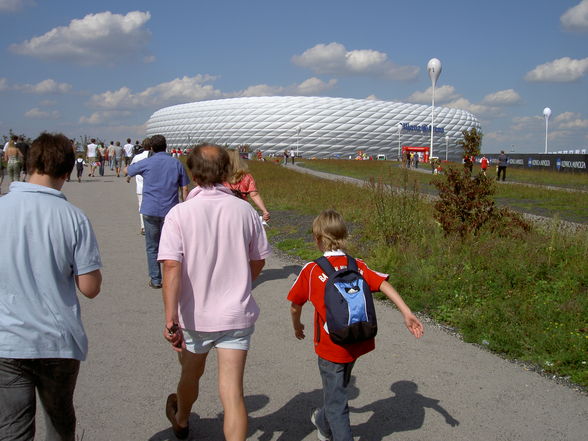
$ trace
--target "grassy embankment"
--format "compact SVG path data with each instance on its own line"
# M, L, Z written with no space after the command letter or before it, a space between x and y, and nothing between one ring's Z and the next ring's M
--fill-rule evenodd
M535 171L524 169L508 168L508 183L497 185L496 198L497 205L507 206L516 211L551 217L557 216L561 219L575 222L588 223L588 193L575 193L564 190L571 189L588 191L588 177L586 173L561 173L549 171ZM403 187L406 175L403 169L392 165L387 161L352 161L330 160L309 160L304 162L304 166L316 170L364 179L376 176L384 176L392 185ZM439 177L409 170L408 177L410 187L418 184L419 190L434 195L436 191L431 182ZM561 191L555 188L539 188L531 185L546 185L553 187L560 187ZM488 172L489 176L494 176L496 167L491 167ZM474 174L480 173L477 165L474 169ZM421 164L421 168L428 169L426 164ZM529 185L513 185L512 183Z
M373 168L369 169L358 161L336 161L340 174L357 173L357 167L365 167L360 177L385 176L383 185L374 185L370 190L350 184L336 183L297 173L274 164L251 161L250 166L269 210L314 215L326 208L336 208L354 226L351 253L365 258L372 267L391 274L391 283L396 286L412 308L458 329L466 341L481 344L500 354L537 364L546 371L569 377L574 382L588 387L588 272L585 265L588 260L588 233L560 234L555 227L529 233L519 239L496 237L488 232L466 242L445 236L433 218L431 206L417 195L423 179L430 181L431 176L415 173L415 178L399 170L396 176L388 175L389 163L370 161ZM310 223L303 225L299 222L278 228L275 222L268 231L268 236L281 238L277 246L309 260L318 256L310 235ZM569 204L582 213L586 210L585 195L571 192ZM383 190L386 184L404 185L408 192L398 195ZM517 196L518 186L509 186L515 200L526 199L527 195ZM533 196L538 199L544 190Z

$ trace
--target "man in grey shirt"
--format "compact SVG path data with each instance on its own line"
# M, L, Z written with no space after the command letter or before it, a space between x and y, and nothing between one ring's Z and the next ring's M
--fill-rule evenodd
M37 394L46 414L46 440L75 440L76 419L73 404L73 396L80 364L86 357L88 344L81 318L76 288L86 297L93 298L99 294L102 280L100 255L92 226L83 212L68 202L61 189L73 167L75 155L71 141L63 135L43 133L32 144L29 154L29 182L13 182L7 195L0 199L0 223L3 227L3 240L0 255L0 439L5 440L33 440L35 436L35 411Z
M505 181L506 175L506 170L508 163L508 158L505 153L503 149L498 157L497 178L499 181L502 173L502 181Z

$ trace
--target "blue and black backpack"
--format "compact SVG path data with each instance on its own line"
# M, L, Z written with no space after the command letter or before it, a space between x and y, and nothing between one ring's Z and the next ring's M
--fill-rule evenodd
M355 343L374 338L377 333L377 322L372 294L367 283L359 271L356 260L350 256L346 255L348 262L347 267L336 271L326 257L321 257L315 261L328 277L325 286L324 302L326 307L326 326L331 339L335 343L341 345Z

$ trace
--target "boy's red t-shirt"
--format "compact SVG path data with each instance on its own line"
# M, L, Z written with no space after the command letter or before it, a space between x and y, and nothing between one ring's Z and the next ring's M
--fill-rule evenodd
M337 363L348 363L354 361L360 356L375 349L374 339L342 346L334 343L323 326L326 320L326 307L324 303L324 293L325 283L328 278L316 262L309 262L303 268L289 292L287 299L298 305L303 305L309 300L315 308L314 321L314 344L317 355L326 360ZM383 281L387 280L389 276L372 270L360 259L356 259L359 270L368 284L372 292L378 291ZM347 259L344 253L340 251L324 253L336 270L347 266Z

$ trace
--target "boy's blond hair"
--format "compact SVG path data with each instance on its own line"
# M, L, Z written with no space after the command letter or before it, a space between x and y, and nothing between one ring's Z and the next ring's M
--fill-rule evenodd
M347 247L347 241L348 233L347 228L342 216L334 210L326 210L314 219L312 227L313 234L321 251L332 251L340 249L344 251Z

